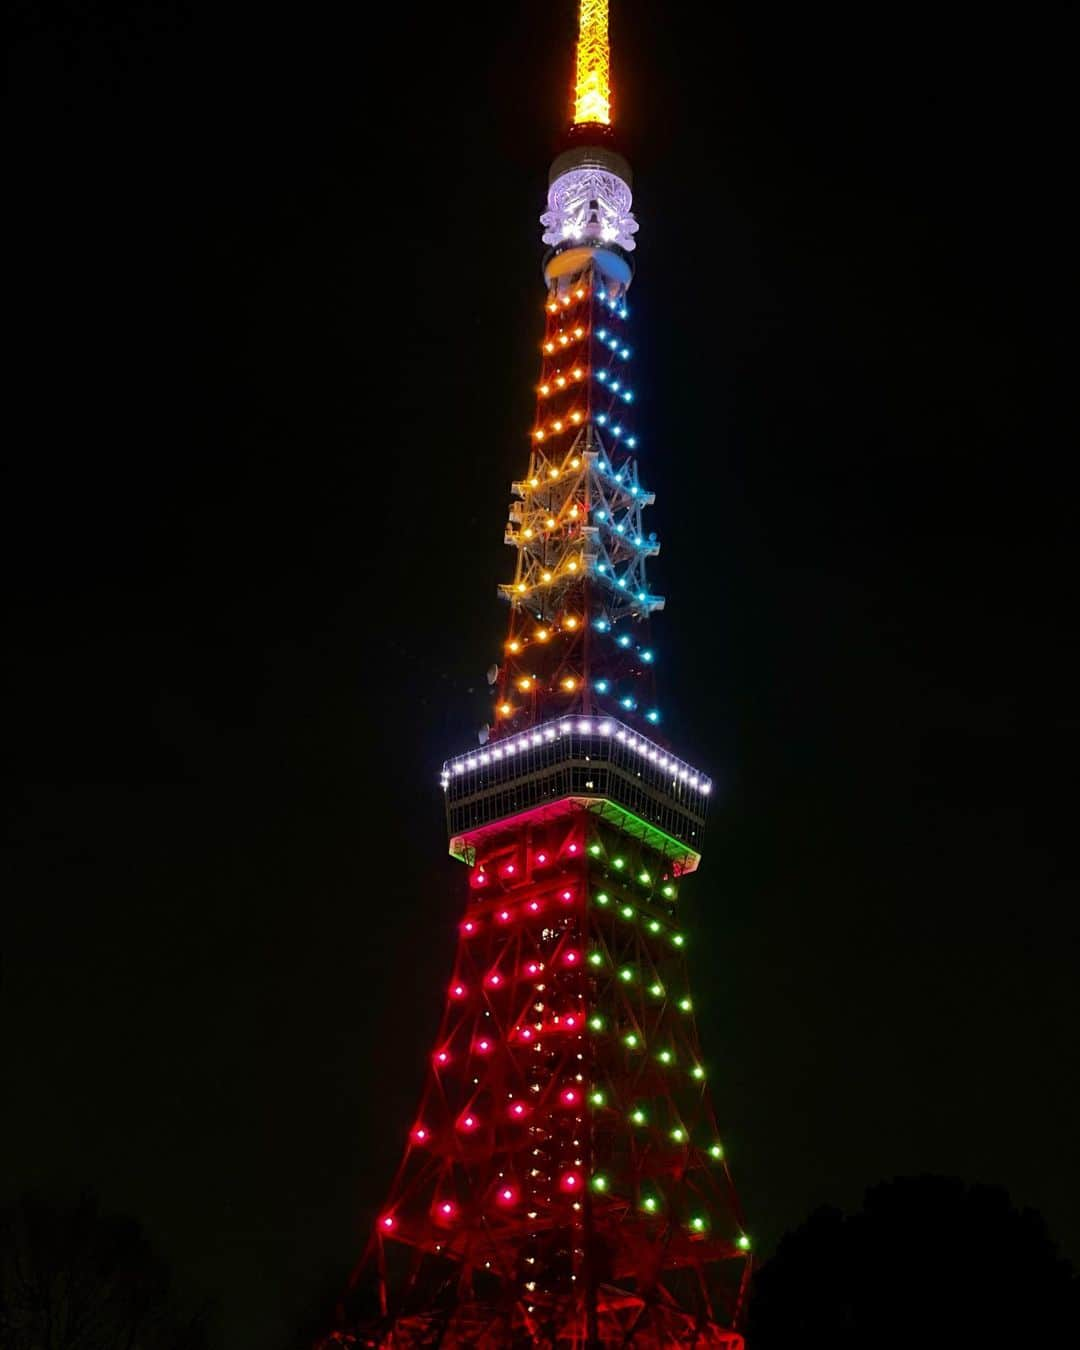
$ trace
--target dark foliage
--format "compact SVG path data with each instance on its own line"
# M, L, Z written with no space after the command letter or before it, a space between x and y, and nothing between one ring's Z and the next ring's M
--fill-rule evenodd
M139 1224L130 1218L100 1214L96 1201L86 1195L73 1204L57 1205L39 1197L25 1197L0 1213L0 1342L6 1350L208 1350L211 1344L205 1315L182 1308L175 1297L168 1269Z
M1071 1266L1059 1257L1040 1214L1015 1209L1004 1189L969 1185L955 1178L929 1177L896 1179L868 1190L862 1211L850 1216L823 1207L781 1241L774 1257L763 1266L754 1279L748 1331L749 1350L890 1350L901 1347L995 1350L1019 1346L1053 1347L1080 1344L1080 1288Z

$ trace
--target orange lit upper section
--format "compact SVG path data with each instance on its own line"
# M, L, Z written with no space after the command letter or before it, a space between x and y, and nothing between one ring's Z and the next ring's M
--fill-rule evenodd
M577 40L573 121L573 125L592 124L611 125L610 50L608 28L608 0L580 0L579 36Z

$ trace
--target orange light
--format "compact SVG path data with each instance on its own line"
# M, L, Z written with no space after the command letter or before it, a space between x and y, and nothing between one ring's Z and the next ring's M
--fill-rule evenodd
M550 354L555 351L555 346L554 342L549 341L543 345L543 349L546 353Z
M505 702L499 706L499 713L504 716L509 716L513 710L511 703Z
M511 640L508 644L508 648L511 653L516 653L520 650L521 644L516 640Z
M572 519L578 519L579 510L577 505L574 505L570 510L569 514Z
M579 339L584 336L584 329L579 326L573 330L574 336Z
M550 386L546 384L539 386L539 393L543 396L548 396L550 392Z
M582 368L578 367L572 371L573 378L579 380L583 378L584 372Z
M516 590L520 593L525 593L528 589L526 584L523 582L517 584Z
M542 628L537 631L535 635L538 641L545 642L548 638L549 634L547 629Z
M571 560L567 566L569 571L573 573L578 569L578 564L575 560Z
M536 429L533 434L535 439L539 441L543 441L545 434L542 429Z
M576 688L576 680L572 677L566 677L562 682L562 686L566 691L571 692Z
M584 289L579 287L574 293L576 298L580 299L584 298L585 293Z
M566 617L564 621L564 627L572 631L578 626L578 619L572 615Z
M564 295L561 300L564 307L568 307L571 303L571 299L569 295Z
M556 378L555 384L560 388L564 388L567 382L565 377L560 376Z
M526 692L531 688L531 681L529 677L524 677L518 681L518 686L521 691Z
M549 571L544 571L542 574L542 580L546 583L552 581L552 573Z
M564 334L560 334L559 339L559 343L564 346L570 345L569 344L570 339Z
M529 480L530 487L534 488L538 488L540 482L539 478L534 477Z
M576 411L571 414L571 421L576 424L580 423L582 419L582 413Z
M553 424L553 430L556 432L561 432L563 428L563 424L561 420L556 420Z
M571 467L576 468L580 467L580 462L581 462L579 457L574 457L571 461Z
M523 532L524 538L529 539L533 537L533 531L531 527L527 527Z
M554 517L549 517L546 522L547 529L553 529L556 525L556 521Z
M551 468L549 471L549 478L553 480L558 479L559 475L559 471L555 468Z
M555 302L550 302L546 307L549 312L553 313L557 312L558 307Z

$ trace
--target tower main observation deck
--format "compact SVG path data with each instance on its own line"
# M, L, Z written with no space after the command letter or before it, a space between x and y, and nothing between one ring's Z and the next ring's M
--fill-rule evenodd
M401 1163L355 1281L378 1292L375 1320L347 1316L329 1344L399 1347L743 1347L736 1327L750 1267L750 1243L731 1181L688 982L679 890L700 861L712 781L663 745L650 620L666 603L650 588L646 567L661 545L647 526L649 448L635 423L635 366L629 302L636 231L629 164L613 147L607 0L582 0L571 131L551 170L544 224L544 332L527 468L513 488L505 539L514 551L514 572L499 589L510 610L504 651L492 673L493 710L478 747L447 759L442 773L452 854L467 867L466 894L444 1012Z

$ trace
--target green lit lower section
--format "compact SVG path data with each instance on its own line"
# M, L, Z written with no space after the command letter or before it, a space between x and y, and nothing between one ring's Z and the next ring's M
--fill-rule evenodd
M469 865L476 862L476 846L480 841L524 824L550 820L582 810L599 817L619 830L669 860L676 876L697 870L702 855L678 839L639 817L631 811L608 798L572 796L491 821L473 830L450 837L449 851L451 856Z

